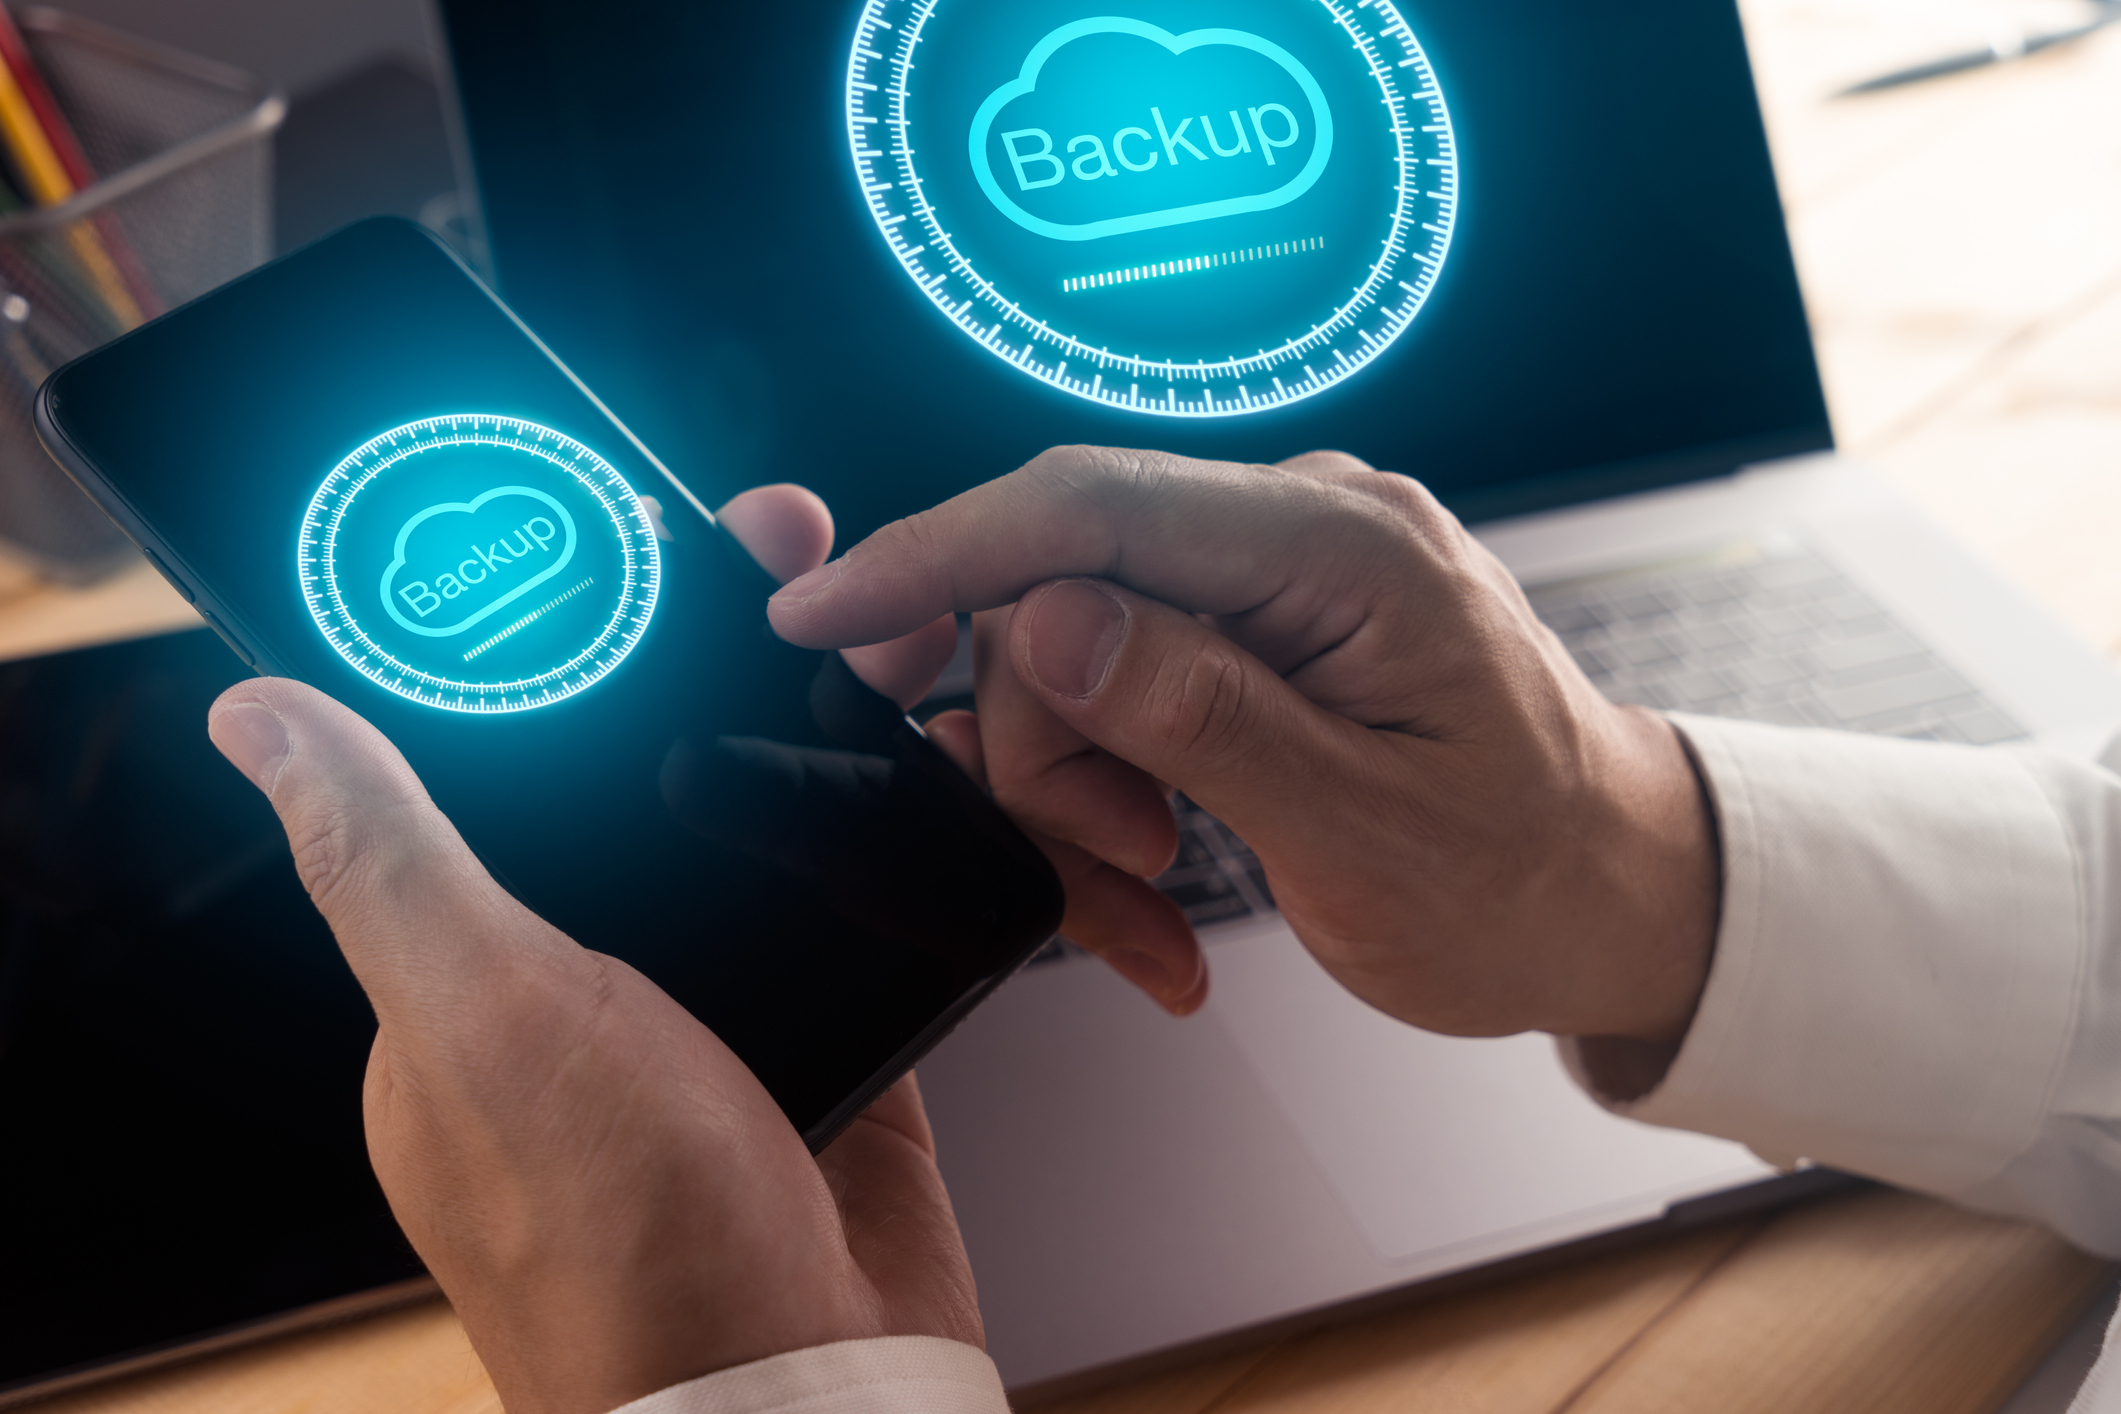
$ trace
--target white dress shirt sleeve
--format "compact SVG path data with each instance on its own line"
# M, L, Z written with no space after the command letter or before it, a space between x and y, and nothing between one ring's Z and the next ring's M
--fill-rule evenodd
M801 1350L715 1373L631 1402L613 1414L1010 1414L998 1372L986 1355L969 1345L939 1338L907 1336L851 1341Z
M1724 864L1723 911L1710 977L1695 1021L1662 1083L1642 1098L1609 1106L1636 1119L1738 1139L1777 1164L1809 1159L1998 1212L2036 1219L2092 1252L2121 1256L2121 779L2100 768L2023 749L1979 749L1676 716L1712 796Z
M2089 1251L2121 1256L2121 778L2100 768L2030 751L1964 748L1675 716L1712 795L1724 866L1723 910L1710 977L1693 1025L1661 1083L1637 1100L1600 1102L1638 1120L1736 1138L1778 1164L1810 1159L1996 1212L2037 1220ZM2121 1318L2070 1413L2121 1414ZM1573 1072L1589 1083L1582 1047L1562 1043Z

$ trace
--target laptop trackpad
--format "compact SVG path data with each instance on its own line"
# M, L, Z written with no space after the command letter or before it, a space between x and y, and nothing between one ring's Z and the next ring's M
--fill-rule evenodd
M1670 1201L1764 1178L1774 1172L1736 1143L1636 1124L1602 1112L1567 1078L1550 1039L1538 1034L1490 1041L1438 1037L1398 1023L1354 999L1326 974L1285 928L1278 926L1212 944L1213 996L1208 1011L1228 1034L1307 1146L1379 1255L1389 1260L1449 1256L1453 1266L1659 1216Z

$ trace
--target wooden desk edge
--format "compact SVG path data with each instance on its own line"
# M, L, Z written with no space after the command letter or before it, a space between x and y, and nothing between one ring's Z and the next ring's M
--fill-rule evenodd
M340 1326L442 1297L432 1278L421 1277L223 1329L200 1339L148 1350L112 1363L84 1367L27 1385L0 1391L0 1410L15 1408L93 1387L168 1369L287 1337Z

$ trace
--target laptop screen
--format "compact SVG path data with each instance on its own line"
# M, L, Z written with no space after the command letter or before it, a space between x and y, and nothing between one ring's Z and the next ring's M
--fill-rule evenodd
M1471 518L1697 478L1831 445L1828 422L1738 18L1729 0L1478 0L800 0L729 6L664 0L442 0L497 275L509 300L703 496L782 478L820 489L855 533L1013 468L1049 445L1087 441L1261 462L1328 446L1419 477Z

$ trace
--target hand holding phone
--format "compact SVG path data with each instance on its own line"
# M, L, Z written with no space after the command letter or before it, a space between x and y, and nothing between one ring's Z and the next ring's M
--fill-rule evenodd
M249 665L320 688L375 725L398 749L488 871L515 899L581 944L640 968L745 1061L815 1151L1052 936L1062 905L1051 867L982 791L838 654L794 648L764 618L774 582L662 465L437 241L410 223L375 220L285 258L59 371L39 398L45 443Z
M365 1086L369 1151L397 1219L455 1307L509 1410L603 1411L707 1373L799 1348L886 1334L928 1334L979 1346L981 1330L973 1286L914 1081L908 1076L814 1160L763 1088L728 1047L631 966L579 947L495 885L389 743L345 707L298 683L267 679L231 688L210 717L215 742L270 798L286 824L302 876L374 1006L380 1027Z

